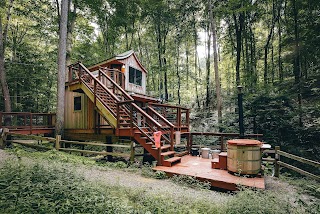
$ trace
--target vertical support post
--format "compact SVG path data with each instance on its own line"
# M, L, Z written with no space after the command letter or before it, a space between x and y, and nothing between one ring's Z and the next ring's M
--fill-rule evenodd
M161 147L159 147L158 150L158 158L157 165L160 166L162 165L161 154Z
M116 115L117 117L117 124L116 135L119 135L120 123L120 103L117 103Z
M0 112L0 128L2 128L2 124L3 116L2 112Z
M244 138L244 130L243 113L243 96L242 89L243 87L241 86L236 87L238 88L238 100L239 116L239 128L240 134L239 136L241 139Z
M134 137L133 128L133 106L131 102L130 105L130 129L131 137Z
M170 128L170 137L171 151L174 151L174 128L172 125Z
M178 119L177 124L178 128L181 129L181 109L179 106L177 109L177 121Z
M131 151L130 156L130 162L133 163L134 163L135 155L135 142L131 140L131 144L130 147Z
M191 133L189 133L189 139L190 137L189 142L189 153L191 153L191 149L193 142L193 137Z
M108 144L112 144L112 136L107 136L106 139L106 143ZM111 146L107 146L107 152L108 152L112 153L113 151L113 147ZM113 156L111 155L107 155L107 161L113 161Z
M32 134L32 130L33 126L32 127L33 119L32 113L28 113L30 114L30 134Z
M68 83L72 82L73 78L72 80L72 67L70 66L68 66L68 77L67 82L70 82Z
M94 133L97 134L97 127L96 129L97 123L97 117L96 104L97 100L96 102L97 97L96 99L97 87L97 83L98 82L94 81L94 104L93 115L93 119ZM100 73L100 70L99 71Z
M61 135L56 135L55 148L57 150L61 149L60 148Z
M188 108L186 111L186 124L187 122L186 126L188 127L189 130L190 119L190 114L189 116L190 112L190 111Z
M279 160L280 162L280 155L278 153L279 149L280 151L280 146L275 146L275 175L274 173L275 177L279 177L280 171L280 167L278 163Z
M220 146L221 148L220 147L221 152L225 150L224 143L224 138L223 134L221 134L220 139L221 146L220 144Z

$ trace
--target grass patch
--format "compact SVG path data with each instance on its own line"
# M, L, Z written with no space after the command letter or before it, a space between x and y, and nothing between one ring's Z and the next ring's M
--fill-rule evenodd
M198 180L194 177L193 176L179 175L180 176L175 175L170 179L175 183L184 186L192 188L203 189L209 189L211 188L211 184L208 182L202 182Z

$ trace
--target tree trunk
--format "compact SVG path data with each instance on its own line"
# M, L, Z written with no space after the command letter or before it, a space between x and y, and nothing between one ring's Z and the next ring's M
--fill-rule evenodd
M242 11L239 15L239 22L238 24L238 19L236 15L237 14L233 14L235 26L236 34L236 84L239 85L240 85L241 82L240 77L240 70L241 56L242 38L242 34L244 22L244 15Z
M298 101L299 121L299 126L301 127L303 126L302 115L302 103L301 84L301 78L300 59L300 55L299 38L298 19L298 12L296 2L296 0L292 0L293 9L294 19L294 43L295 47L294 52L294 68L295 82L297 86L298 90L297 92L298 94Z
M207 71L206 80L206 107L209 107L210 101L210 96L211 98L210 93L210 48L211 44L210 46L211 37L209 24L208 22L207 30L208 34L207 43L207 52L206 67Z
M217 102L218 120L218 125L220 128L220 126L222 122L222 104L221 93L220 78L218 66L218 62L217 45L216 25L213 15L212 8L212 2L213 1L209 0L209 7L210 19L211 27L213 42L212 47L213 45L213 50L214 66L215 78L216 92Z
M6 77L5 64L5 49L7 37L8 28L9 22L11 15L11 9L13 5L13 0L10 0L10 2L7 10L6 23L7 24L3 25L2 20L2 15L0 12L0 81L1 85L2 93L4 97L4 107L5 107L4 111L7 112L11 112L11 102L9 90ZM5 124L9 122L9 121L5 119Z
M68 6L68 0L62 0L61 3L61 11L60 26L59 39L58 60L58 66L57 87L57 101L56 126L55 130L57 135L63 135L64 123L64 112L65 84L65 80L66 58L66 48L67 38L67 34Z
M280 5L278 9L278 62L279 78L280 82L282 82L284 77L283 76L282 59L281 55L282 53L282 46L281 41L282 43L281 36L282 38L281 32L282 34L281 27L281 6L282 2L280 0Z
M187 90L189 90L189 46L188 39L186 39L186 44L185 42L186 48L186 69L187 85Z
M176 62L176 73L178 80L178 88L177 93L179 106L181 103L181 98L180 94L181 82L179 70L179 60L180 56L179 45L180 44L179 39L177 39L178 41L177 40L176 55L177 53Z
M72 0L69 0L68 5L68 19L67 34L67 38L66 57L66 64L67 66L71 64L71 54L73 42L73 33L75 25L75 23L77 15L77 0L73 0L73 11L71 11L71 6ZM66 79L68 82L68 75L66 75ZM67 67L66 68L67 70Z
M195 49L194 55L195 59L194 57L194 64L195 78L196 76L195 81L196 96L196 100L198 108L200 109L200 105L198 89L198 85L197 70L197 65L198 67L197 62L198 58L197 47L197 32L195 16L194 11L193 13L193 24L194 38L193 36L194 42L194 51ZM199 76L200 78L200 75Z
M266 86L268 83L268 51L270 42L273 36L274 28L276 23L278 19L278 15L279 14L275 15L275 4L273 0L272 15L272 22L271 26L266 42L264 49L264 85Z

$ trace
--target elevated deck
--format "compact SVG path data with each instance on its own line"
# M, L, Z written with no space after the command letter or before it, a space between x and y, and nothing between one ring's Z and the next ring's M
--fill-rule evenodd
M187 155L182 157L181 162L171 167L157 166L153 169L157 171L161 171L165 172L168 176L178 175L182 175L193 176L202 181L209 181L212 187L215 187L233 191L237 189L237 185L242 185L247 187L251 187L261 189L265 189L265 182L264 177L257 177L253 178L245 177L241 176L241 177L230 174L227 170L213 169L211 167L211 163L212 159L206 159L199 157Z
M10 132L15 133L28 135L29 134L46 134L53 135L55 128L55 114L53 113L41 113L21 112L0 112L0 129L3 128L8 128Z

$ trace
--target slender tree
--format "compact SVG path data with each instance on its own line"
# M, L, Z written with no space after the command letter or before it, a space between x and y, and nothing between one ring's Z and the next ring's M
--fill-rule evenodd
M56 129L56 134L63 135L64 123L64 108L65 86L65 81L66 59L66 54L67 38L67 34L68 6L68 0L62 0L61 3L61 10L59 34L59 39L58 60L58 65L57 86L57 98Z
M215 78L216 94L217 101L218 121L218 125L220 125L222 121L222 102L221 93L220 78L218 64L218 57L217 42L216 25L213 14L212 7L212 0L209 0L209 14L211 27L213 43L212 44L213 49L214 67Z
M11 15L11 9L13 5L13 0L10 0L7 10L6 19L4 24L3 21L3 15L0 11L0 79L2 91L2 93L4 97L4 105L5 109L3 109L7 112L11 112L11 102L9 90L7 82L5 66L5 48L7 39L9 23Z

